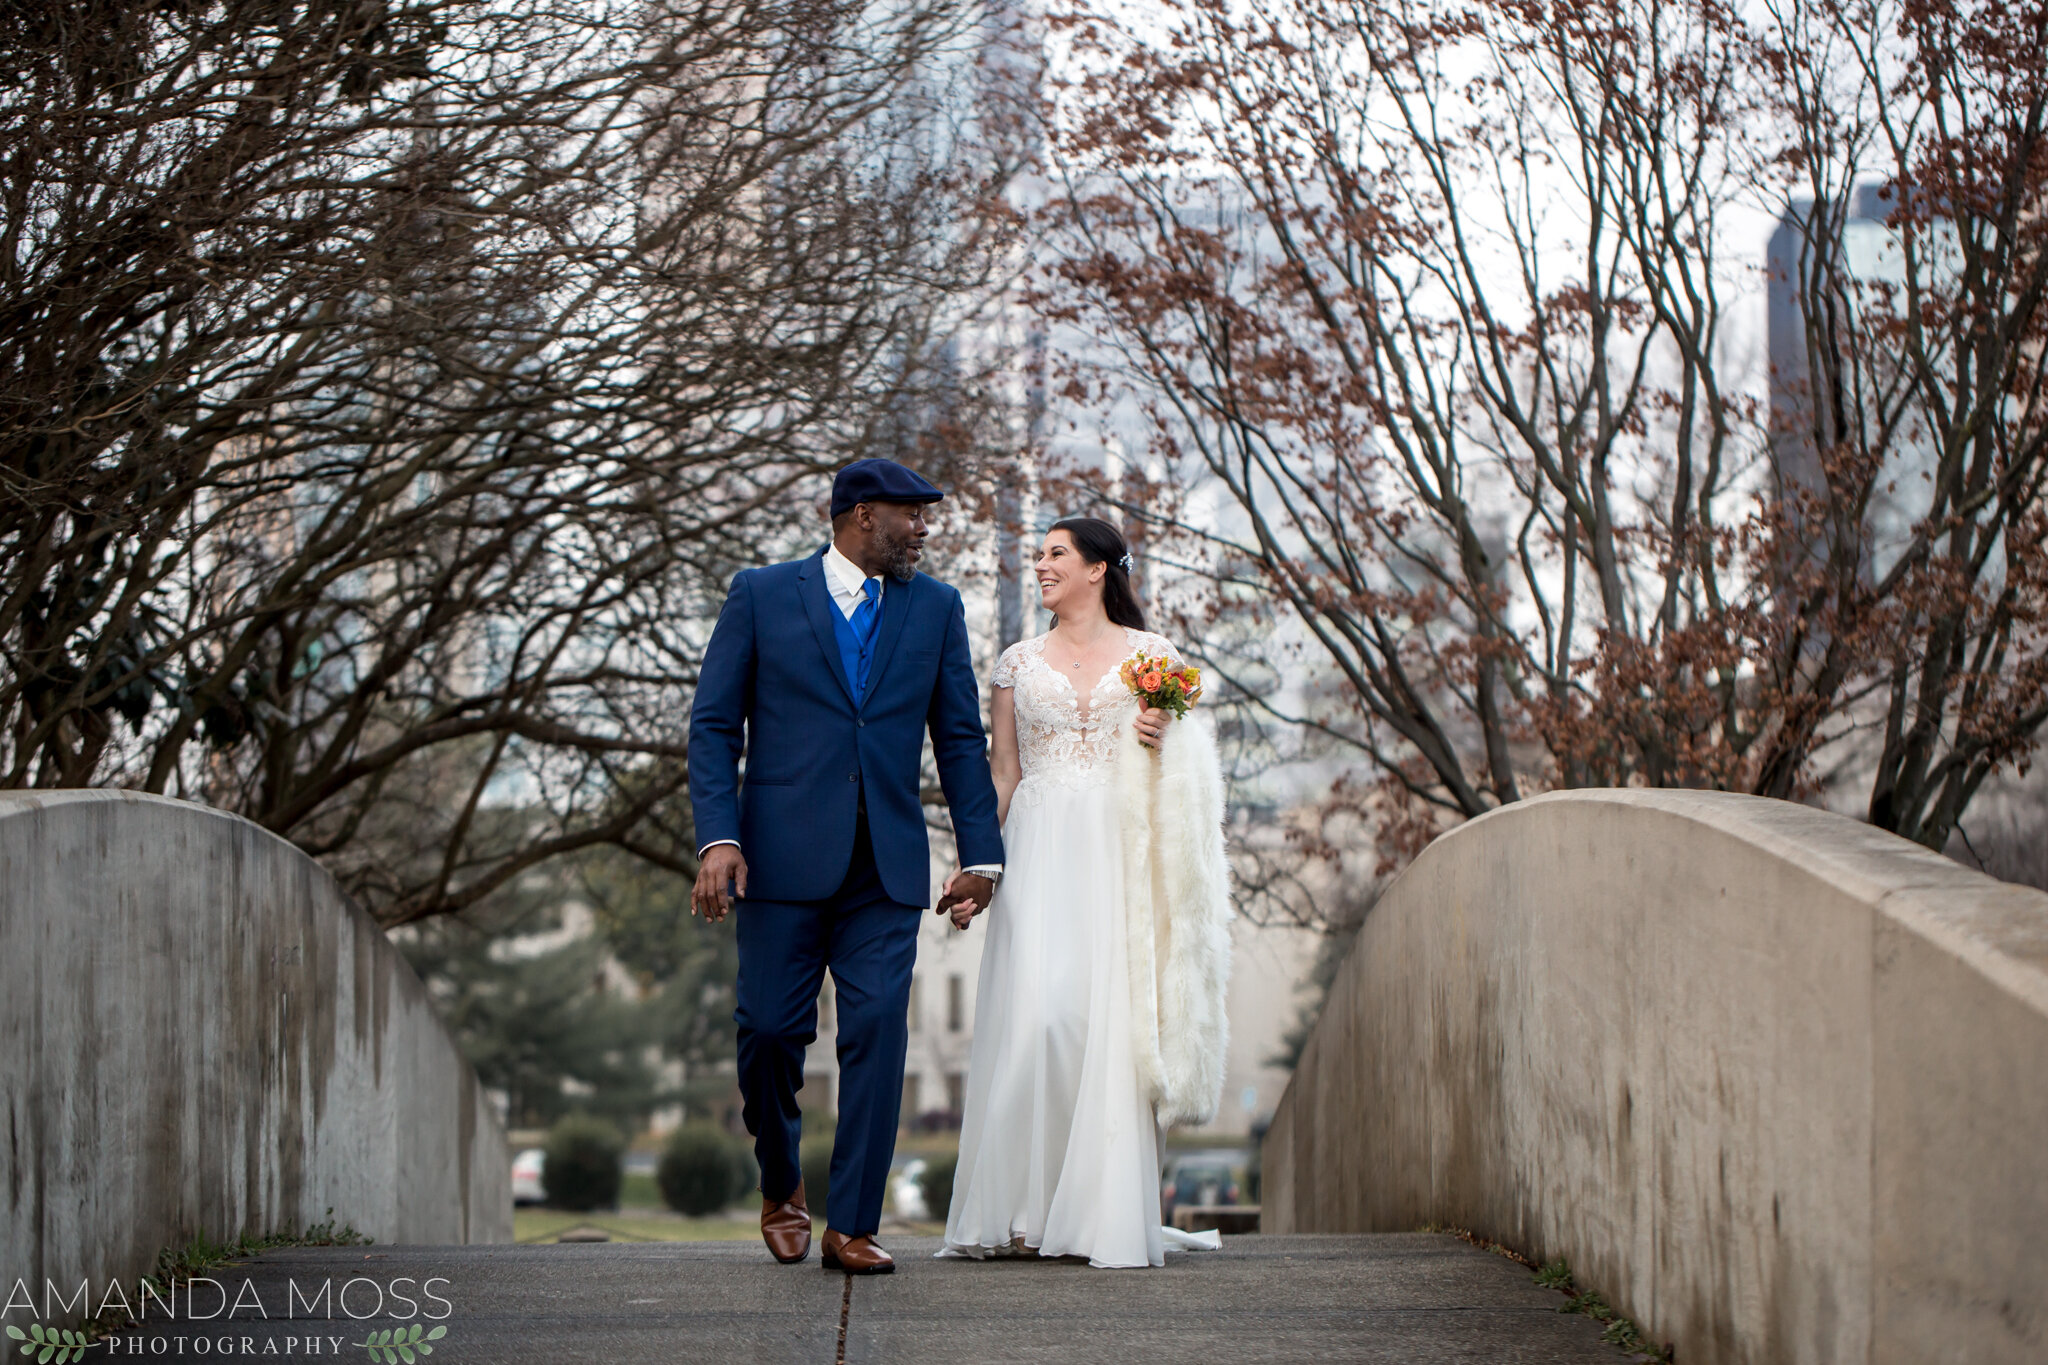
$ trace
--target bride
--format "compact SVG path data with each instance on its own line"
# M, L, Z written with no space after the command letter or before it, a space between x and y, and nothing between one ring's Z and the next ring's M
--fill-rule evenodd
M942 1256L1072 1255L1104 1267L1162 1265L1167 1245L1214 1247L1214 1233L1196 1239L1161 1227L1159 1142L1166 1124L1213 1119L1222 1083L1228 904L1220 775L1207 725L1141 706L1118 673L1133 652L1180 657L1168 640L1148 632L1129 577L1131 562L1121 533L1100 518L1070 518L1049 529L1034 565L1043 604L1056 615L1055 629L1007 649L993 673L991 760L1005 836L1006 874L992 902L979 980L958 1165ZM966 901L952 908L955 925L965 928L975 909Z

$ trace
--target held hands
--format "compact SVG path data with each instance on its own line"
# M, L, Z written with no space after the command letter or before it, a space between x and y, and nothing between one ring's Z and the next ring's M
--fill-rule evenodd
M692 914L703 916L708 923L718 923L730 913L733 900L731 885L736 882L739 897L746 895L748 869L738 847L731 844L720 844L706 851L700 863L700 869L692 892Z
M974 918L986 909L993 895L994 883L987 877L974 873L956 872L945 882L935 914L950 914L955 929L965 930Z
M1157 749L1167 726L1173 719L1172 713L1162 708L1144 708L1133 722L1133 727L1142 743Z
M722 843L704 853L692 894L692 913L717 924L731 912L735 887L738 897L745 897L749 871L738 847ZM988 907L995 885L987 876L956 871L945 883L937 913L950 914L956 927L964 930L973 918Z

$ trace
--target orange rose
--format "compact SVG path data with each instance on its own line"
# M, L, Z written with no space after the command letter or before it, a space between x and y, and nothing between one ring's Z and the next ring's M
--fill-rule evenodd
M1161 674L1155 669L1144 674L1140 681L1144 690L1148 692L1155 692L1160 688L1163 680Z

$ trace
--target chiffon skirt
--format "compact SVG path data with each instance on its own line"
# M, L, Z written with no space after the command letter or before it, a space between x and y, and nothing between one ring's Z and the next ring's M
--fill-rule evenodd
M1120 889L1122 872L1114 789L1108 785L1064 788L1025 779L1014 795L1005 828L1006 875L987 913L957 1171L942 1255L985 1257L1034 1250L1045 1256L1082 1256L1100 1267L1161 1266L1166 1243L1160 1219L1159 1137L1149 1100L1141 1097L1136 1069Z

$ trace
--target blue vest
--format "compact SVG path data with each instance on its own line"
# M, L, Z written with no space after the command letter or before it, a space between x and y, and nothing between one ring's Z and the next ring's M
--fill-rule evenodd
M926 737L953 815L961 863L1001 864L1004 854L963 605L958 591L921 574L888 583L879 625L870 645L866 695L857 703L843 663L837 624L845 619L830 595L822 547L802 560L740 572L735 578L706 651L690 715L689 796L699 845L726 839L740 843L750 868L749 899L786 902L826 900L840 888L850 864L861 804L866 805L875 864L891 899L907 906L930 905L930 842L920 798L920 760Z
M857 634L850 620L843 614L835 599L831 605L831 614L842 667L850 688L857 701L864 700L872 668L872 651L881 614L881 604L879 599L870 610L867 650L864 654L863 642Z

